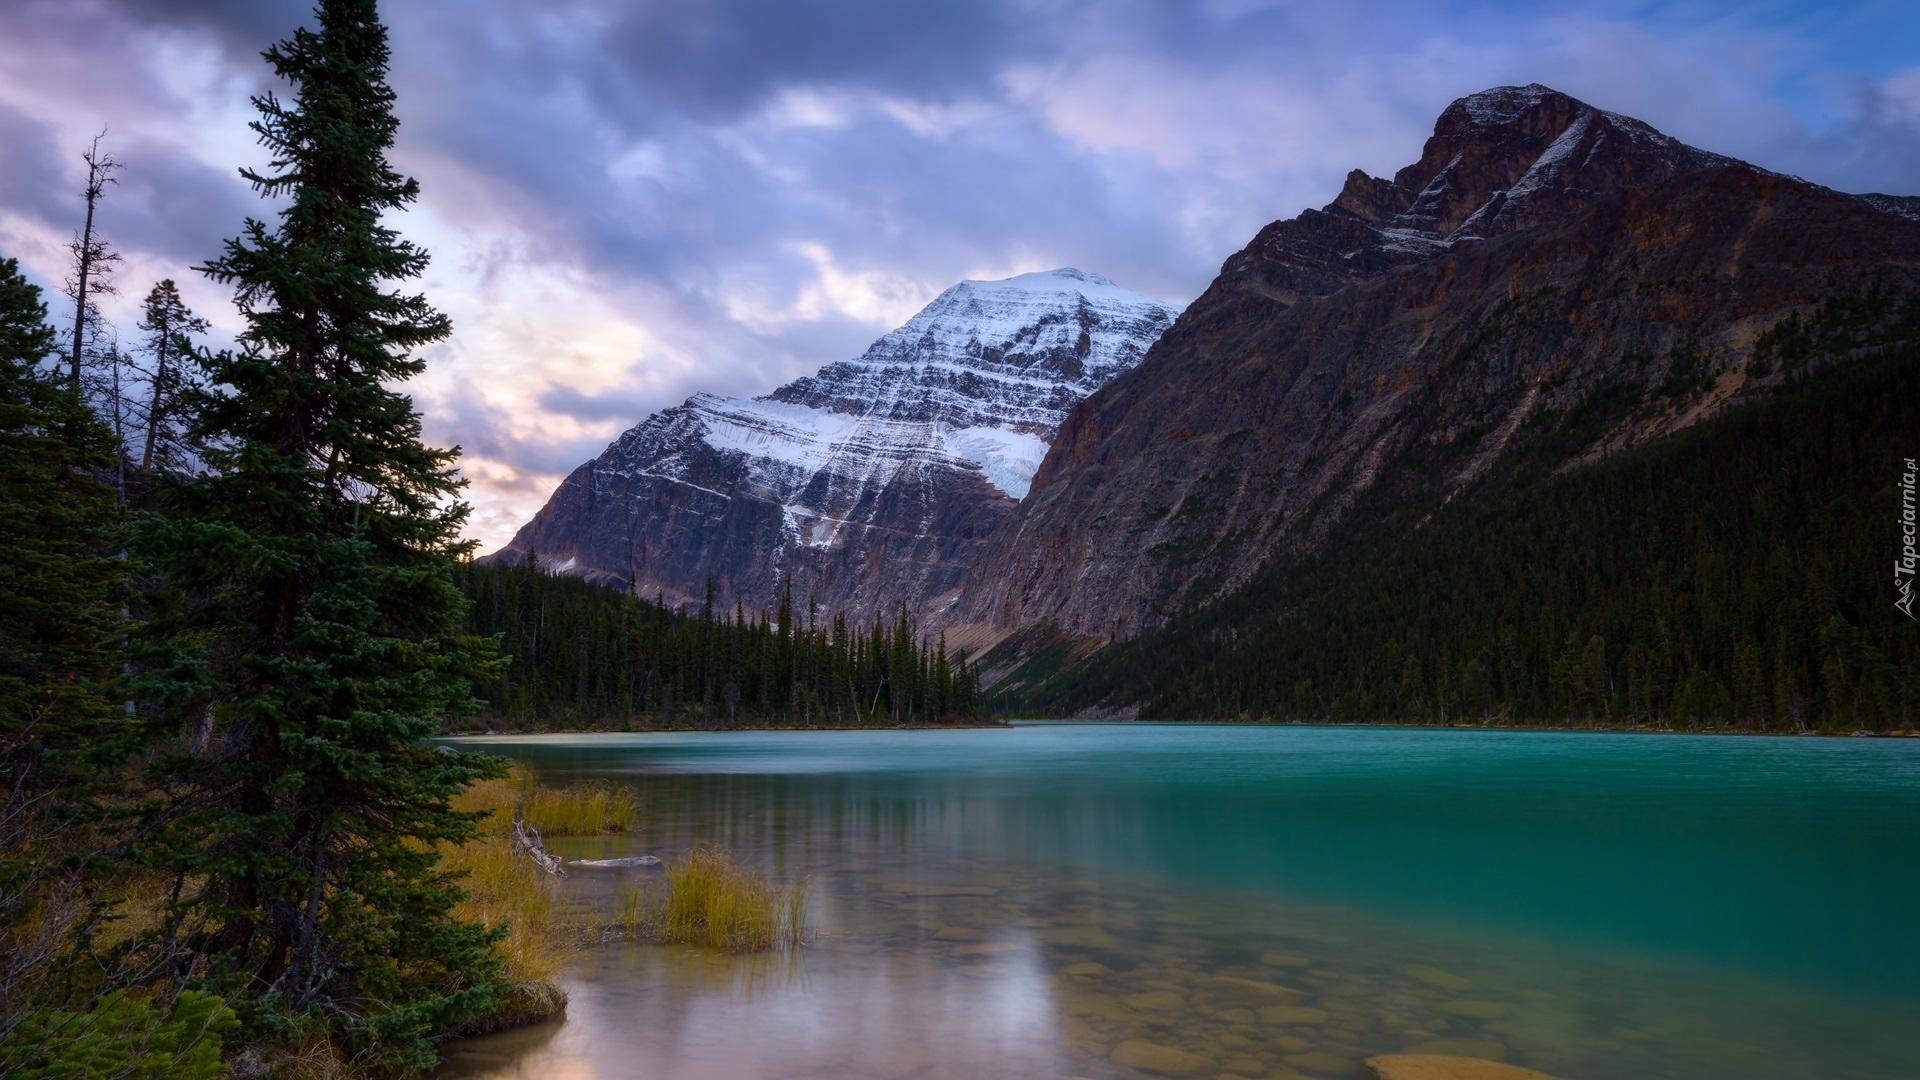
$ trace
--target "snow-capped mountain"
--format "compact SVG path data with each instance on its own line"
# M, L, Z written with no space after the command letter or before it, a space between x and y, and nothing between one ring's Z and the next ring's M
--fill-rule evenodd
M904 602L917 611L936 610L970 567L985 537L1024 495L1061 422L1076 403L1140 359L1181 310L1075 269L956 284L856 359L833 363L764 397L748 399L702 394L646 418L569 476L541 510L496 557L517 562L533 551L546 566L687 601L699 600L711 578L718 603L771 609L790 582L797 601L863 619Z

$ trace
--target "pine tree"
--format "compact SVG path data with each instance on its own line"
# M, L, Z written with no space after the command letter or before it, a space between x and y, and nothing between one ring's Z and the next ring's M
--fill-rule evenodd
M201 476L160 478L156 511L140 531L140 548L183 600L151 624L156 666L152 690L175 725L209 705L218 724L204 756L188 745L160 760L156 780L181 795L152 855L185 885L170 929L214 988L237 997L257 1034L302 1014L403 1070L432 1064L431 1038L488 1008L499 988L494 934L448 915L462 893L436 865L435 845L470 838L475 823L448 802L469 781L501 772L498 760L437 752L420 741L445 717L470 711L469 681L496 675L489 645L460 631L465 605L451 574L465 553L454 451L427 448L410 398L392 388L424 369L414 350L449 335L449 321L422 298L387 289L422 272L428 256L380 221L415 200L418 187L387 164L397 125L385 76L390 52L373 0L322 0L317 31L302 29L263 55L295 92L292 102L259 96L253 129L273 156L268 172L242 171L263 196L284 200L274 228L253 219L203 271L233 287L247 326L237 351L195 354L208 388L192 396Z
M48 796L100 773L96 742L110 754L126 750L112 738L124 724L104 693L117 664L107 644L120 626L116 594L123 574L109 543L116 520L110 490L95 477L111 467L112 436L68 385L37 368L53 350L55 338L37 289L20 275L15 259L0 260L0 749L9 822Z
M0 958L0 1075L19 1063L18 1024L41 1009L60 1006L61 985L49 976L94 908L91 895L93 880L82 857L101 845L89 830L106 808L101 804L138 734L112 695L119 659L112 644L121 624L119 598L125 563L111 555L116 516L111 490L95 477L111 467L111 436L64 377L38 367L56 346L38 290L20 275L15 259L0 260Z
M149 476L155 467L178 467L184 463L184 432L190 417L183 398L192 388L182 358L192 350L190 335L205 332L209 325L185 304L174 281L169 278L157 283L144 300L139 328L147 334L142 346L154 365L147 374L150 392L142 413L142 443L138 471L143 478Z

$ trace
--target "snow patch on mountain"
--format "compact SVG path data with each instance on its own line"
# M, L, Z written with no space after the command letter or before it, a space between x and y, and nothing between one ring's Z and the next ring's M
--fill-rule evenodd
M1125 289L1100 276L1065 268L994 281L964 281L947 290L901 327L881 337L858 359L836 363L761 398L746 399L698 393L682 406L692 432L711 449L745 456L759 486L784 504L805 489L835 491L881 482L907 465L937 462L980 470L995 487L1016 499L1024 497L1055 432L1071 406L1140 359L1181 308ZM666 448L648 445L643 455Z

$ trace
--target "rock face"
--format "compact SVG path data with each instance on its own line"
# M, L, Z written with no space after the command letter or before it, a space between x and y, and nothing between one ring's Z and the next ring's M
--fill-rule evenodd
M1843 194L1686 146L1642 124L1536 85L1491 90L1456 101L1440 117L1419 161L1386 180L1354 172L1333 204L1265 227L1155 345L1147 359L1074 409L1034 479L1031 493L997 530L950 613L951 624L991 637L1047 620L1072 633L1124 639L1247 582L1279 555L1309 551L1369 492L1396 505L1429 506L1518 461L1562 467L1686 425L1787 372L1754 359L1756 339L1791 315L1807 316L1830 297L1867 301L1920 294L1920 199Z
M1066 413L1090 392L1136 364L1180 309L1076 270L1064 269L989 282L962 281L855 359L829 365L764 397L749 400L701 394L645 419L568 477L536 516L497 557L516 563L533 551L547 567L697 603L711 577L719 603L771 610L790 582L798 604L816 597L825 610L864 619L904 602L917 613L939 609L951 596L994 527L1015 507Z

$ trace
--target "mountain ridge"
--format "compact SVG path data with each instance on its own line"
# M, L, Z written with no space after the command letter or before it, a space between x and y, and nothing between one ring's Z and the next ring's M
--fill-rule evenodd
M1402 477L1409 505L1455 492L1618 390L1637 402L1558 463L1565 467L1690 425L1786 374L1753 363L1761 338L1830 298L1914 293L1920 277L1920 229L1904 197L1847 195L1685 145L1643 124L1537 85L1493 89L1455 101L1441 115L1418 161L1385 180L1354 172L1332 204L1262 228L1136 367L1081 403L1065 421L1025 500L1001 525L964 585L946 624L956 638L984 644L1040 622L1105 640L1125 640L1246 584L1271 563L1311 551L1351 504L1385 475Z

